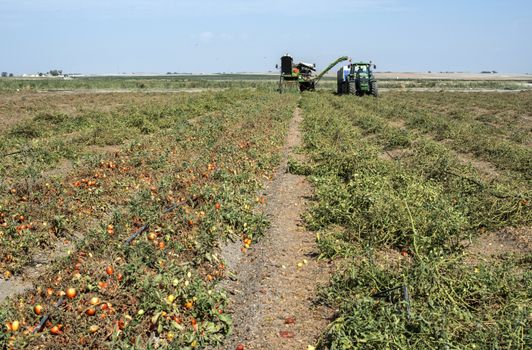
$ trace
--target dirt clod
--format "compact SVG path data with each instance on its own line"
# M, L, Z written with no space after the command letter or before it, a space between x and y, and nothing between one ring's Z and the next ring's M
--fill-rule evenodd
M280 337L283 338L294 338L295 336L294 332L288 331L280 331L279 334Z
M286 317L284 322L286 323L284 324L294 324L295 322L296 321L294 317Z

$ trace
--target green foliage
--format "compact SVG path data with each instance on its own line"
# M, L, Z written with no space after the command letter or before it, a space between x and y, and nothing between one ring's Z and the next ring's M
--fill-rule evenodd
M468 349L501 348L524 349L530 342L530 275L525 267L529 256L509 256L503 261L476 262L468 260L462 245L464 240L478 235L479 230L496 229L512 225L529 225L532 220L529 208L530 188L516 175L500 176L500 183L494 183L470 165L463 164L452 150L432 139L423 136L418 131L389 120L398 115L419 125L427 123L423 110L417 110L412 106L405 110L402 102L393 94L390 102L387 95L378 100L371 98L333 97L322 94L304 97L301 104L304 116L305 146L309 159L306 164L290 163L291 171L307 175L315 187L315 201L305 217L308 227L317 231L317 242L322 258L339 259L341 267L331 280L331 285L321 290L321 301L340 311L319 341L319 349L424 349L431 348ZM399 288L384 298L375 296L378 292L406 285L410 295L410 304L403 299ZM454 119L458 129L460 124L468 118L456 112ZM452 127L436 127L447 138ZM472 129L468 129L470 139L475 140ZM521 147L513 144L511 154ZM509 156L497 164L509 161Z
M358 254L364 258L355 262L356 266L347 269L333 278L331 286L321 294L324 302L340 307L340 316L327 327L320 344L331 349L378 349L387 348L410 349L445 348L453 349L522 348L525 344L530 323L528 319L531 283L529 271L516 276L514 266L524 268L523 262L512 260L494 265L490 264L466 265L457 258L434 257L428 262L413 264L404 263L396 268L374 264L374 254L358 250ZM372 297L376 292L407 284L411 303L411 314L407 314L407 306L399 291L392 292L385 298Z
M54 78L34 78L0 79L0 91L29 90L45 90L49 91L58 90L72 90L83 89L87 90L108 89L120 90L125 89L133 91L173 90L178 89L214 89L235 88L256 88L268 90L276 90L278 83L278 75L247 75L229 74L227 75L189 75L165 77L158 76L148 77L83 77L66 80Z
M512 94L476 93L467 94L451 93L434 94L428 93L404 94L389 94L377 104L368 103L362 100L360 108L364 108L369 115L376 114L383 118L403 121L407 129L427 134L439 141L445 140L447 145L458 152L471 153L478 158L491 162L499 169L514 171L529 180L532 152L526 143L526 135L530 138L530 130L524 127L525 123L521 119L532 106L530 92Z
M38 126L31 123L22 123L17 125L11 129L9 135L15 137L26 139L33 139L38 137L42 135L42 133L39 129Z

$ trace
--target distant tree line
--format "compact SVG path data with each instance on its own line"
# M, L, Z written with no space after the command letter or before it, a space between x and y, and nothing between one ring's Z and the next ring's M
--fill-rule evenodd
M48 72L45 73L39 72L38 75L40 77L47 75L48 76L62 76L63 74L63 70L59 69L53 69ZM1 77L13 77L14 75L13 73L3 72L1 72Z
M63 74L63 71L62 70L54 69L48 72L49 75L54 76L59 76Z

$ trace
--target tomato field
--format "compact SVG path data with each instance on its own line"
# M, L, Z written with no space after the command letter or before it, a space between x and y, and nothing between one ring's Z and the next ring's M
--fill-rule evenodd
M532 92L499 92L385 91L380 98L335 95L326 88L312 93L277 93L268 81L208 82L205 90L192 92L75 92L77 88L87 88L87 81L68 92L17 91L17 81L0 89L0 270L4 283L30 283L21 293L9 295L0 308L0 348L30 349L141 348L195 349L221 346L234 327L223 282L231 277L219 249L227 241L239 242L242 254L253 251L270 224L263 211L268 202L260 193L276 171L294 109L301 108L303 144L297 151L304 157L290 160L287 170L306 177L313 186L313 195L303 217L304 226L316 236L316 258L330 261L334 268L329 285L318 286L317 302L337 311L319 339L308 340L318 349L526 349L532 344L531 232ZM137 82L100 82L104 88L137 88ZM149 80L145 83L165 90L169 84ZM178 87L198 87L184 83Z
M531 94L390 93L378 101L370 99L349 99L327 95L305 96L301 102L306 119L304 123L305 146L311 160L306 164L291 164L292 170L309 176L315 187L316 201L308 212L307 223L316 233L321 256L338 262L339 267L330 284L321 291L321 301L339 309L337 317L325 331L319 342L320 348L337 349L373 348L421 349L434 348L461 349L523 349L530 346L531 279L530 272L530 174L532 155L530 147Z
M256 193L263 180L271 175L296 98L291 95L229 91L197 94L142 96L122 96L127 103L109 111L81 110L73 115L58 113L47 103L29 119L16 124L4 132L1 148L3 153L23 151L6 157L2 167L1 240L2 250L2 270L5 277L22 272L36 255L60 245L68 246L68 254L57 257L36 283L35 289L10 302L0 313L3 324L17 319L21 327L16 333L2 331L0 341L3 346L58 348L114 347L178 344L183 349L219 343L230 327L230 319L224 312L225 293L214 288L217 280L224 278L224 265L213 250L219 240L227 238L247 242L258 237L266 226L264 218L253 209L262 202ZM54 306L67 288L74 288L77 293L59 307ZM40 331L33 332L44 314L51 315ZM127 245L126 240L143 227L147 228ZM65 171L52 173L65 162L72 163ZM108 97L95 95L87 98L97 101ZM34 312L35 305L42 305L42 312Z

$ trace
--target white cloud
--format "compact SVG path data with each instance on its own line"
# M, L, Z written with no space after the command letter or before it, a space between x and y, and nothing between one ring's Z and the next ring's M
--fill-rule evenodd
M199 37L201 41L205 42L209 42L213 39L214 35L212 32L208 31L203 31L205 32L200 33Z
M219 35L220 39L227 41L230 41L234 39L233 35L226 33L222 33Z

